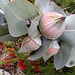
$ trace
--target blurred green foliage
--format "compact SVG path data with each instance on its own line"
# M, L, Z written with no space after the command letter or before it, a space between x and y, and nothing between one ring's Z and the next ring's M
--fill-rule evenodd
M37 74L34 70L34 66L31 64L27 63L25 64L29 66L24 70L25 75L26 74L27 75L75 75L75 67L71 67L71 68L64 67L64 68L57 71L56 70L54 66L53 59L54 58L49 59L46 64L45 62L44 64L43 58L40 58L38 61L39 68L39 72ZM27 58L26 57L26 59L27 59Z
M66 10L64 11L68 11L70 13L75 13L75 0L53 0L62 8Z

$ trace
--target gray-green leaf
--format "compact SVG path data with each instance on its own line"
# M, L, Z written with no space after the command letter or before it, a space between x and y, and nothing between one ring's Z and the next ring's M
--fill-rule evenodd
M30 27L28 31L28 35L33 39L37 39L35 38L40 37L40 34L37 28L39 24L40 16L39 16L35 18L32 22Z
M58 70L64 67L66 64L69 58L71 49L69 45L63 42L62 41L61 46L59 51L54 57L54 64L56 68L56 70Z
M75 29L75 14L73 14L71 15L66 17L65 21L66 25L66 31L69 31L69 29L72 33Z
M67 16L67 18L65 20L66 25L66 29L62 36L59 38L61 39L65 42L69 44L70 46L75 47L75 37L74 39L75 35L75 22L74 24L75 19L75 15L69 15L71 16Z
M54 11L53 7L50 2L50 0L35 0L35 5L38 5L43 11L43 13L52 12Z
M70 45L71 47L75 47L75 32L64 32L60 38L62 40L66 43Z
M67 67L71 67L75 66L75 47L71 49L71 51L69 59L66 65Z
M8 0L0 0L0 6L3 11L4 11L6 4L10 1Z
M8 35L5 35L1 37L0 38L0 42L9 41L16 41L20 38L14 37L13 38L10 34L6 34Z
M53 2L51 2L51 3L53 7L55 12L59 12L58 13L63 15L66 16L65 12L57 5Z
M65 12L66 16L70 16L70 13L67 11Z
M29 2L26 0L14 0L16 1L12 1L6 5L4 13L5 13L5 16L7 20L8 24L9 32L12 36L17 37L24 35L28 32L28 28L25 23L26 21L31 19L37 16L38 14L37 10L36 10L35 6L34 6Z
M46 52L47 51L49 46L50 46L51 40L45 39L47 38L42 37L42 45L38 51L34 54L29 57L28 59L31 60L36 60L43 56Z

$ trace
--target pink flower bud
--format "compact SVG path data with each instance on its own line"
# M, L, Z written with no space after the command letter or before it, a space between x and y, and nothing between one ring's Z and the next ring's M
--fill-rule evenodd
M47 51L49 55L52 55L50 56L57 54L60 48L59 43L58 45L57 41L53 41L48 49L48 51Z
M24 41L24 47L28 50L35 50L39 48L41 46L33 40L28 36L25 37L23 43Z
M29 51L37 50L41 45L41 39L36 38L38 39L32 39L28 36L25 36L25 37L22 43L21 48L19 51L19 53L21 53Z
M63 32L64 32L65 28L65 24L64 23L65 17L62 17L64 16L55 12L50 12L45 14L41 17L40 24L39 28L41 32L46 38L51 39L55 39L59 37L59 35L60 37Z

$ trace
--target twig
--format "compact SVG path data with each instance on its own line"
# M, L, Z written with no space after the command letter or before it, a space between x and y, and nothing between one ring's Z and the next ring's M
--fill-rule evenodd
M6 53L2 56L1 61L6 58L9 54L6 54Z
M63 8L63 10L66 10L72 7L71 6Z

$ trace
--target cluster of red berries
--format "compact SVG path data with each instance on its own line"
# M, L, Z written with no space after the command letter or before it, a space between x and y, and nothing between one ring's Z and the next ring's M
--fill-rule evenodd
M34 70L35 72L39 72L39 68L37 60L35 60L33 64L34 66Z
M23 70L27 68L27 65L24 64L24 60L19 59L18 62L18 66L21 67L19 68Z
M16 51L16 49L12 47L6 47L7 51L8 53L9 51L9 58L6 58L2 61L5 62L1 65L5 66L9 66L13 64L12 58L13 59L14 58L18 58L17 61L18 64L17 64L20 69L25 70L27 67L27 65L24 65L27 63L25 61L20 59L18 55L17 57L13 52L14 51ZM39 68L37 60L35 61L34 61L32 65L34 66L34 70L35 72L39 72L38 68L39 70ZM3 42L0 42L0 48L3 49L4 47ZM28 64L28 61L27 62Z

